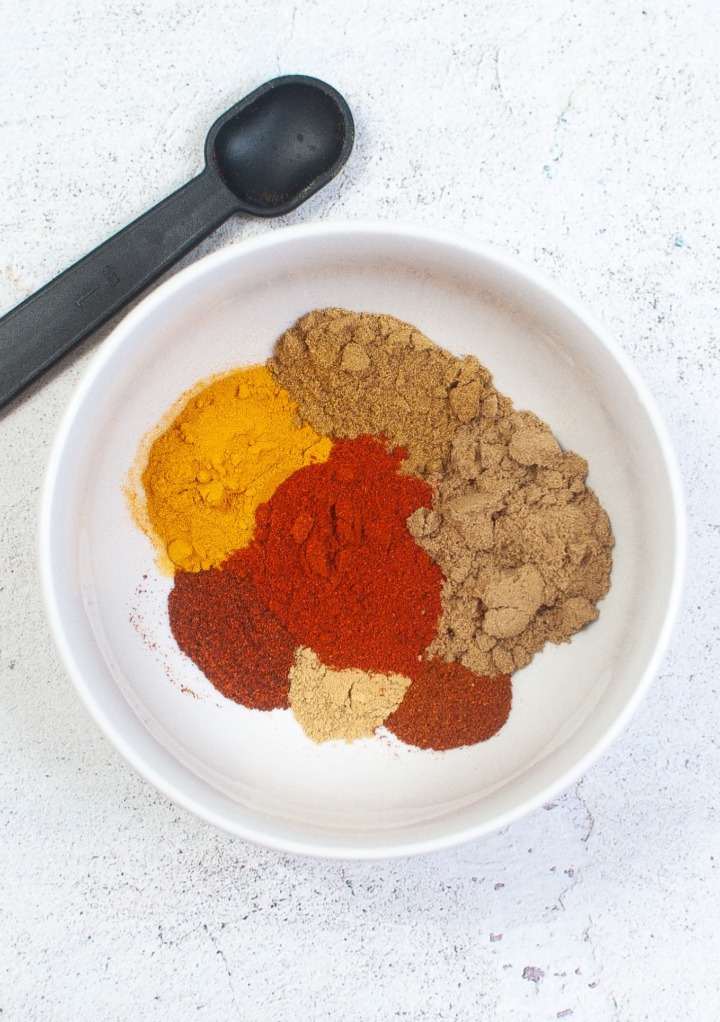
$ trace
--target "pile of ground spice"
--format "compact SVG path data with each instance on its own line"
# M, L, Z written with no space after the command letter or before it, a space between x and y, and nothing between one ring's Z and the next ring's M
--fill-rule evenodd
M441 606L442 571L409 533L405 521L416 509L431 507L432 488L413 476L397 474L405 452L401 448L389 451L381 440L363 435L353 440L337 439L327 462L301 468L278 488L272 498L258 508L255 539L248 547L228 558L223 570L249 578L277 620L294 636L297 645L311 648L326 666L338 670L354 668L373 673L397 673L412 677L418 670L420 657L436 635Z
M269 710L288 707L288 673L294 660L296 642L268 609L250 579L213 567L199 572L177 572L169 598L169 614L171 629L180 649L193 660L215 687L228 698L254 709Z
M279 384L292 394L301 414L320 433L340 437L355 437L361 434L385 435L391 444L408 449L405 470L424 478L437 475L446 467L457 428L476 417L483 401L495 393L489 371L472 356L457 358L435 344L414 327L391 316L352 312L332 307L309 313L279 339L268 367Z
M407 521L411 533L441 567L445 576L442 620L431 652L448 660L458 660L477 673L511 673L525 666L547 642L562 643L599 615L595 605L609 589L613 539L608 517L584 481L588 463L572 452L563 452L547 426L529 412L515 412L506 400L494 402L459 432L453 444L450 468L437 483L433 510L416 512Z
M264 366L254 366L220 377L190 398L172 422L153 442L142 478L145 495L145 508L153 536L175 566L190 572L218 565L253 538L256 506L272 495L278 485L299 467L327 459L332 442L299 420L297 405L277 384Z
M503 726L510 712L512 691L510 674L491 677L479 676L459 663L448 663L436 657L423 662L421 671L410 686L398 708L386 718L386 727L402 741L420 748L442 751L487 740Z
M294 663L290 670L289 704L296 718L307 735L317 743L333 740L353 741L373 734L400 705L411 682L410 678L395 673L385 674L369 673L356 668L337 671L324 666L312 649L301 647L296 651Z
M336 436L353 436L360 432L381 432L408 449L404 468L428 479L434 486L433 509L421 508L408 518L408 529L444 572L443 613L430 654L461 663L479 675L506 674L525 666L547 642L564 642L598 615L596 604L609 590L613 538L609 521L592 490L585 485L588 464L574 452L564 452L547 425L531 412L516 411L509 399L494 388L490 372L472 357L458 358L440 348L414 328L389 316L332 309L309 313L279 339L270 368L276 379L293 393L302 414L315 429Z

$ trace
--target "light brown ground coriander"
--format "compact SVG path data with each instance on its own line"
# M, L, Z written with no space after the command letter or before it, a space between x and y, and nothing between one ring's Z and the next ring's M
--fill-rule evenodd
M494 394L490 373L473 357L457 358L440 348L412 326L393 317L333 308L310 312L280 338L268 366L278 383L290 392L299 407L299 414L321 434L353 438L361 434L385 434L391 445L407 447L410 454L404 468L424 478L441 472L447 464L453 438L459 426L477 416L483 399Z
M301 647L296 651L294 663L290 670L289 704L296 718L307 735L317 743L335 739L350 742L362 737L371 735L400 704L411 679L397 674L370 674L358 669L333 670L324 666L312 649Z

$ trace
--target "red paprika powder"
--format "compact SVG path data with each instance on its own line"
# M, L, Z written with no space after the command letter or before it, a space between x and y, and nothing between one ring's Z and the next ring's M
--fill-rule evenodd
M385 726L403 742L423 749L446 750L487 740L501 728L508 718L511 706L511 679L508 674L491 678L477 675L458 662L451 663L435 658L422 663L420 672L416 675L397 710L386 719Z
M248 578L216 568L198 572L178 572L169 599L170 625L180 649L196 663L211 682L226 696L250 708L265 710L288 707L288 673L293 661L296 643L259 598L252 581Z
M252 579L256 591L275 617L300 645L312 648L326 666L337 669L354 668L380 673L394 672L415 678L419 668L419 657L434 638L441 607L442 572L407 531L406 518L419 507L432 507L432 489L427 483L396 471L408 452L399 448L389 452L382 439L362 435L354 439L337 439L327 462L297 469L257 511L255 537L251 545L230 557L224 566L226 572Z

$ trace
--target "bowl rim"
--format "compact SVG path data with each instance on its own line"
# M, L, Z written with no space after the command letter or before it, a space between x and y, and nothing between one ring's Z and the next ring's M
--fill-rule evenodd
M500 830L552 800L576 783L611 745L633 717L658 672L670 642L682 602L686 561L686 512L681 474L675 452L655 399L626 352L595 317L562 286L532 264L496 246L458 230L423 226L415 223L348 219L283 226L234 243L194 260L151 291L120 320L96 352L68 404L52 444L41 491L38 536L38 555L42 593L51 632L64 666L82 702L108 740L134 770L170 800L223 831L277 851L328 859L381 860L428 853L454 847ZM122 735L96 695L64 633L60 598L54 583L50 553L53 502L66 443L85 400L107 363L141 322L186 285L227 262L294 241L342 234L401 238L454 248L496 264L570 312L589 330L619 366L634 389L650 421L668 475L674 520L674 553L670 593L651 656L628 699L614 721L573 765L534 795L489 820L430 838L396 841L386 846L357 844L353 846L276 837L265 833L262 827L239 823L206 806L145 761L144 753ZM158 743L147 730L149 740Z

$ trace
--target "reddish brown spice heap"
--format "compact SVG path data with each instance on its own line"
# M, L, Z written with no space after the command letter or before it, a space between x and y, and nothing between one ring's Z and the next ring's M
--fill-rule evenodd
M263 600L300 646L312 648L325 666L336 669L356 668L375 673L399 673L413 678L419 670L419 657L435 636L441 605L442 572L407 531L406 519L417 507L431 508L433 490L426 482L396 472L407 452L399 448L391 452L375 437L337 440L327 462L301 468L280 486L271 499L257 510L256 536L251 546L233 555L224 566L229 573L251 577Z
M180 649L194 661L212 683L226 696L250 708L265 710L288 707L288 673L292 664L296 643L260 600L251 579L213 568L199 573L178 571L169 599L170 625Z
M509 674L490 678L477 675L458 663L449 663L437 658L422 662L422 669L408 689L398 709L387 718L385 726L403 742L423 749L446 750L485 741L497 732L507 720L511 704L511 680Z

